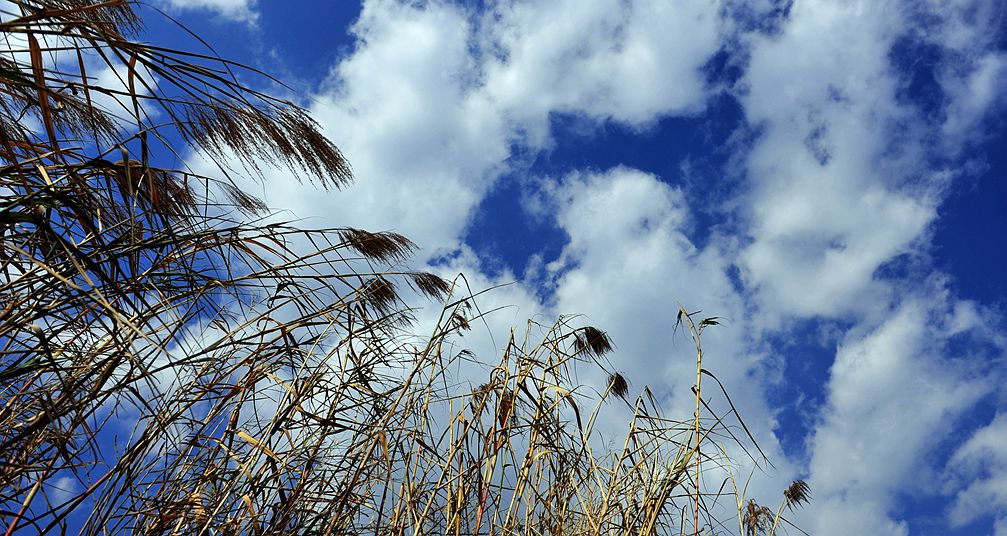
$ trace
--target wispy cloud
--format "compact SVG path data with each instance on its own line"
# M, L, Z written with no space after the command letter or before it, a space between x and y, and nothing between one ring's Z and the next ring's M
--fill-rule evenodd
M160 0L164 4L174 10L182 11L189 10L209 11L229 20L251 24L256 24L259 15L256 9L257 0Z

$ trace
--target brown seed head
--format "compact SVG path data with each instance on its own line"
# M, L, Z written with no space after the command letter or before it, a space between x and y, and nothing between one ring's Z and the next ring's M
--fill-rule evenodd
M581 353L586 352L596 357L599 357L609 352L613 349L612 341L605 332L591 326L587 326L576 332L574 339L574 348L577 353Z
M785 503L790 510L804 503L810 502L810 488L806 481L802 480L796 480L783 492L785 499Z
M628 382L622 374L618 373L612 373L609 377L609 389L618 396L623 398L627 395L629 386Z

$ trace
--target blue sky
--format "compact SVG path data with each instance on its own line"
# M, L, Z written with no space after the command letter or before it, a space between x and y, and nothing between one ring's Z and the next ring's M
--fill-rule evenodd
M688 416L689 345L670 338L677 303L727 319L706 341L709 367L723 379L776 467L753 491L768 503L791 478L808 478L815 498L800 522L811 534L1007 534L1007 391L1004 387L1007 202L1007 31L1007 3L981 0L854 2L571 0L395 1L336 2L227 0L170 0L162 5L229 57L273 73L291 87L354 165L357 183L343 191L324 193L277 170L247 185L271 206L314 226L341 225L402 232L423 247L415 262L449 276L462 270L476 288L512 283L487 295L487 307L512 303L489 320L497 333L526 319L576 313L610 333L618 346L617 364L637 389L649 384L672 410ZM150 25L150 40L173 39L162 22Z

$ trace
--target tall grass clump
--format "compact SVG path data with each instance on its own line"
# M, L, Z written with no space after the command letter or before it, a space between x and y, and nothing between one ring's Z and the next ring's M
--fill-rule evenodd
M701 331L717 319L694 320L683 309L679 315L697 347L696 413L679 421L664 414L650 391L631 397L627 379L606 364L612 343L603 331L562 320L512 333L500 355L479 357L483 377L474 382L453 372L478 358L457 344L479 315L473 297L451 280L403 268L415 246L402 235L348 228L310 229L262 220L266 205L231 182L232 173L257 175L259 162L274 161L327 187L341 187L352 179L351 167L302 109L239 81L264 76L212 53L174 50L138 41L144 5L122 0L14 0L6 3L0 21L6 48L0 49L0 525L6 533L143 534L674 534L728 531L714 504L727 488L700 490L702 470L721 471L729 461L718 442L752 443L733 409L718 417L702 396ZM736 493L738 529L745 534L775 533L782 517ZM425 295L442 308L431 332L418 335L401 291ZM618 404L629 421L620 448L604 449L598 416ZM175 163L191 147L219 166L219 177L199 175ZM576 368L601 366L608 378L596 394L574 381ZM798 506L809 494L800 480L787 490L785 506Z

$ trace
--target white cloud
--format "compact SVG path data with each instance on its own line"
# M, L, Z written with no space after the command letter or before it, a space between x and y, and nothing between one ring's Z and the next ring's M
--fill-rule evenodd
M492 16L481 18L448 2L403 3L391 0L365 1L362 12L352 30L357 39L356 51L335 67L310 110L353 164L357 182L347 190L325 197L309 185L300 187L277 172L267 182L268 203L315 222L405 231L424 248L424 255L442 254L457 248L472 214L501 174L511 169L512 143L537 152L549 145L549 115L558 111L644 127L659 115L699 110L706 100L700 68L718 48L718 7L700 1L678 9L681 19L664 12L663 2L595 2L563 7L549 2L501 2Z
M961 488L956 495L949 513L951 522L957 526L966 524L981 516L994 512L998 516L997 535L1002 532L1007 521L1007 413L999 413L988 425L976 431L954 454L949 463L950 474Z
M699 111L707 97L700 69L720 44L721 21L716 3L701 1L677 2L643 1L629 2L607 1L589 2L565 0L501 2L489 19L488 34L493 42L483 45L498 54L486 66L486 88L492 99L526 130L532 145L542 145L548 138L548 114L554 112L583 114L599 121L612 120L632 125L648 125L661 116Z
M57 477L46 483L46 492L52 504L62 504L78 496L80 490L77 484L77 479L73 476L66 475Z
M761 131L745 163L749 189L741 205L749 218L751 243L741 253L742 275L768 328L784 326L787 319L814 317L837 318L853 321L831 368L827 406L810 444L812 485L816 498L811 525L815 534L881 533L906 535L910 525L898 519L897 499L907 487L927 494L925 476L936 474L930 456L955 420L995 386L978 378L978 364L949 354L943 344L956 334L971 331L987 343L999 340L982 322L974 304L955 300L939 281L894 281L878 274L881 267L901 255L926 259L929 232L956 174L934 167L934 159L955 154L978 136L971 132L998 102L991 89L1002 75L999 56L982 53L983 24L960 15L984 2L920 5L837 3L795 3L781 33L751 38L751 60L743 80L742 102L749 122ZM905 81L889 55L897 38L927 33L914 21L941 20L933 29L950 59L933 66L945 93L946 121L935 123L900 95Z
M806 523L799 525L806 530L811 529L809 533L817 535L840 534L869 534L883 536L905 536L909 534L909 527L904 521L900 522L888 518L888 505L880 505L870 500L861 500L849 501L831 498L821 499L816 496L813 505L809 510L813 510L815 519L814 524L810 525Z
M795 3L781 34L751 38L751 61L744 79L743 102L747 119L762 132L746 163L752 188L747 202L753 242L742 257L746 283L757 290L763 310L784 315L842 316L863 314L883 299L888 285L878 280L875 270L898 255L925 251L927 233L954 173L932 167L933 157L956 153L977 135L972 131L999 100L994 89L1005 73L1002 55L985 53L976 45L988 39L984 14L989 2L923 5L850 2ZM946 121L936 126L900 95L904 83L890 56L893 44L904 35L919 38L932 30L947 56L933 67L946 93ZM913 24L916 19L941 21L921 28Z
M210 11L230 20L252 24L258 20L258 13L256 9L257 0L161 0L171 8L178 10L199 10Z
M368 2L353 29L359 42L356 52L337 66L325 91L318 96L311 112L351 161L357 181L344 191L323 196L311 185L298 186L281 172L271 176L266 197L271 205L292 209L296 216L314 218L311 223L355 226L377 230L393 229L405 232L431 255L456 248L472 209L480 202L508 157L507 136L499 114L471 84L475 67L469 53L470 25L463 10L449 5L433 4L423 7L386 1Z
M617 347L611 365L626 376L636 393L648 386L660 398L668 416L690 415L696 400L691 388L695 380L696 354L685 328L675 329L679 302L689 310L702 309L696 320L719 315L722 325L709 328L703 336L704 366L722 380L734 401L741 401L741 415L779 470L757 476L749 490L751 496L773 505L785 485L798 476L798 469L784 457L772 432L777 420L765 400L766 379L765 355L751 338L754 320L743 299L736 293L727 273L732 253L719 239L701 250L683 233L693 222L681 190L649 173L622 167L599 173L575 173L552 183L541 209L554 210L557 223L571 237L559 260L545 268L551 272L556 289L553 310L583 313L586 322L609 331ZM752 461L727 441L725 445L735 459L735 476L743 481ZM706 378L704 392L713 407L725 412L729 409L714 383ZM585 382L597 385L601 380L582 376ZM621 424L612 414L611 428L618 429Z
M874 279L874 271L884 262L908 250L936 215L936 200L925 169L915 166L886 166L885 161L909 159L891 154L893 145L901 152L915 153L912 136L892 128L913 118L895 102L896 81L886 58L897 27L896 14L880 5L848 4L796 4L782 35L755 38L745 83L749 91L742 99L749 122L764 129L747 162L753 189L748 200L754 242L742 255L746 283L759 291L760 303L766 312L787 315L845 315L874 306L885 288ZM914 174L913 186L903 185Z
M675 399L688 409L695 364L694 352L683 332L671 338L679 302L692 309L700 305L711 315L727 317L730 327L710 337L713 349L726 339L740 336L746 315L741 301L731 290L722 258L714 250L700 251L682 233L689 215L681 191L642 171L620 167L601 174L573 174L555 185L551 194L557 223L571 237L559 260L546 267L555 274L555 310L583 312L590 321L611 332L619 349L618 366L639 386L646 384ZM733 360L742 356L730 355L723 358ZM711 349L711 356L721 353ZM713 371L722 368L711 364Z
M92 56L88 58L91 64L88 68L89 83L93 87L115 92L119 94L111 94L97 90L91 90L89 97L96 107L107 112L121 131L137 131L137 120L134 114L133 100L125 95L130 93L130 71L127 66L117 63L110 64ZM158 78L145 67L140 64L133 74L132 86L135 92L141 96L147 96L158 87ZM141 98L140 118L143 124L148 126L160 116L160 110L154 106L144 106ZM76 59L74 59L74 67L76 67Z
M982 136L976 132L982 121L991 108L1002 106L1004 98L1001 89L1007 81L1007 55L999 53L990 53L981 57L975 64L971 72L961 77L949 77L945 88L951 95L951 104L943 128L943 134L953 140Z
M964 326L958 303L951 304L947 291L936 288L926 295L908 298L888 314L888 318L875 328L861 334L851 333L839 348L830 376L828 406L814 435L811 468L811 484L816 492L816 512L837 512L862 510L876 514L872 522L891 527L893 534L905 533L905 527L894 520L884 521L893 512L896 496L903 493L932 494L938 492L930 459L950 437L958 417L995 388L994 381L980 375L986 364L972 355L945 355L945 346L950 336L966 330L981 332L985 328L975 316L968 327ZM818 517L814 534L848 534L849 526L832 522L829 517Z
M969 59L973 59L976 53L984 54L986 49L994 45L999 33L1002 20L1002 4L995 0L927 0L923 2L913 2L904 7L907 14L920 17L926 23L915 29L919 38L930 39L948 49L969 53Z

